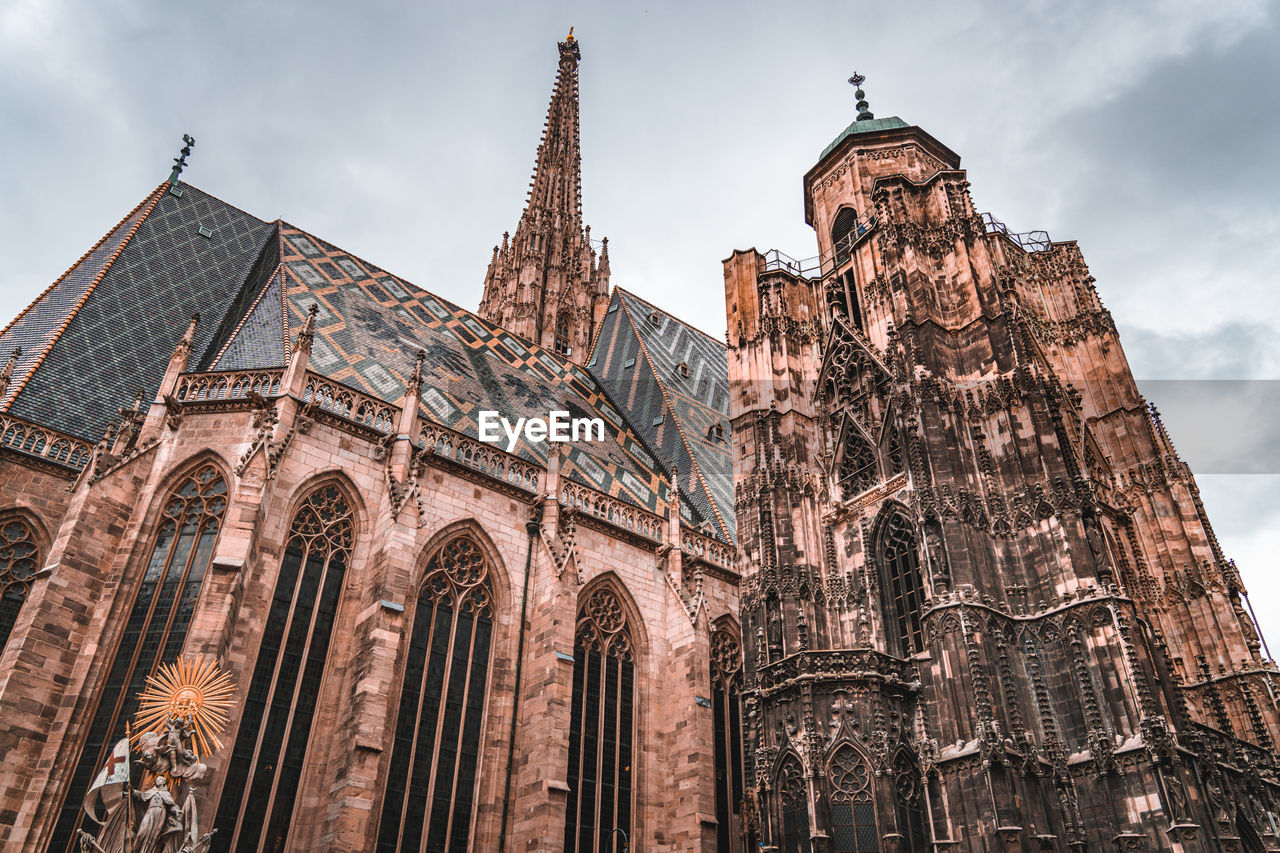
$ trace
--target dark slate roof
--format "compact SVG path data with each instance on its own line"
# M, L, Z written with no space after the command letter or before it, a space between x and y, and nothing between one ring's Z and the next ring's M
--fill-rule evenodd
M280 264L280 224L278 220L273 226L273 232L266 241L235 302L227 312L220 327L211 340L205 352L194 363L199 370L249 369L279 367L285 365L285 349L282 328L282 272Z
M162 184L117 253L68 312L66 298L52 299L56 286L23 314L33 323L62 329L51 336L41 361L12 396L9 411L15 415L94 442L139 390L154 396L173 349L194 312L202 313L193 352L205 351L239 296L274 227L190 186L182 184L179 195ZM8 347L9 329L0 341L0 353ZM116 238L120 225L108 238Z
M42 361L62 330L64 322L74 313L89 294L138 224L150 211L161 191L157 189L132 211L0 333L0 363L7 361L15 348L21 348L22 354L16 365L7 394L0 402L13 398L26 381L32 369Z
M663 460L679 467L681 495L693 511L684 519L695 527L707 523L713 535L725 541L734 541L736 522L733 503L732 450L728 412L728 378L726 346L635 295L616 287L588 367ZM711 428L719 423L723 436L714 438Z

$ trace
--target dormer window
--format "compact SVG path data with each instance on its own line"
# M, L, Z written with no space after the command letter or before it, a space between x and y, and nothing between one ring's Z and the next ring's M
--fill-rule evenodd
M657 311L654 311L649 314L648 318L650 323L655 327L659 327L661 324L661 317Z
M715 442L722 442L724 438L724 431L722 423L715 423L708 429L708 439Z
M682 362L677 365L677 370L680 375L685 378L689 378L690 372L687 362Z

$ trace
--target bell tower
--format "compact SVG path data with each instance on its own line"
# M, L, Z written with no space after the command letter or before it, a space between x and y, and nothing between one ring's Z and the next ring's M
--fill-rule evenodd
M589 226L582 224L578 75L581 51L571 29L567 39L559 44L559 68L537 154L527 202L513 236L505 232L501 244L495 246L486 275L479 315L531 342L577 361L583 360L590 347L594 330L607 307L609 283L608 240L602 241L599 254L591 246Z
M1136 386L1078 247L1040 232L1017 234L975 208L959 157L919 127L871 115L856 74L858 115L822 153L803 181L806 221L817 230L818 258L802 263L771 253L736 252L724 263L743 631L745 773L763 849L821 853L947 851L1258 850L1280 847L1280 834L1269 817L1280 717L1268 685L1275 665L1262 657L1238 573L1221 554L1199 504L1194 480Z

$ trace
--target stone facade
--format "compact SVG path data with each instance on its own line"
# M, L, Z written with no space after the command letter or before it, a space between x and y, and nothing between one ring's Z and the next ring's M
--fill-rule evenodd
M492 258L476 316L281 221L258 220L174 178L159 187L1 333L0 499L0 593L12 617L0 654L0 843L5 850L69 850L86 782L131 715L129 697L150 671L179 655L214 659L238 684L236 707L196 798L220 850L614 850L622 828L636 851L1278 850L1275 666L1263 657L1239 576L1214 540L1189 471L1136 387L1076 245L1016 234L975 212L958 156L920 129L864 111L805 176L806 217L819 236L816 263L739 250L725 262L727 347L610 282L607 245L595 251L581 217L576 40L559 44L559 68L526 210ZM608 422L600 444L522 442L510 452L478 439L476 409L493 406L526 416L559 406Z
M1275 665L1262 657L1238 572L1217 547L1188 469L1174 451L1156 413L1138 393L1112 323L1075 244L1013 233L975 210L958 157L926 133L895 118L877 120L864 110L805 177L805 216L817 233L820 254L812 269L774 254L736 252L725 263L738 531L743 570L741 611L745 637L748 782L758 796L764 846L789 850L1257 850L1278 848Z

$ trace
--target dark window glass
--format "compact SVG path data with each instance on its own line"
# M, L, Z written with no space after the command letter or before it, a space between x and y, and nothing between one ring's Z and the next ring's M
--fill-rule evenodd
M927 849L930 841L925 831L923 802L918 768L905 752L899 752L893 766L895 805L899 830L905 837L905 848L910 849Z
M218 831L213 840L214 850L272 851L285 849L347 565L354 540L353 516L339 488L328 485L311 494L295 516L249 686L245 711L239 726L215 823Z
M833 222L832 231L832 239L837 267L843 266L851 257L852 244L867 229L859 224L858 217L854 209L845 207L839 210Z
M146 568L115 653L107 670L106 681L64 799L48 851L71 851L75 846L75 834L82 822L81 806L89 784L105 762L110 751L138 709L138 698L147 677L155 672L159 664L175 660L181 649L227 504L226 484L214 466L205 464L183 480L166 501Z
M0 524L0 652L2 652L17 620L19 611L26 598L32 580L39 567L40 561L33 530L28 523L20 518L10 518Z
M782 847L783 853L811 853L810 830L806 791L802 772L798 761L792 756L787 759L779 773L778 788L781 794L781 813Z
M621 837L615 829L631 834L632 758L634 707L634 673L630 633L617 598L607 590L596 590L580 608L575 645L568 778L569 794L564 837L565 853L620 850Z
M461 853L468 850L475 790L492 629L492 601L487 562L475 540L465 535L447 541L429 558L416 607L377 842L378 853L420 850L425 837L428 850Z
M887 580L884 591L885 621L892 651L902 656L908 656L920 652L923 647L921 612L923 604L923 591L916 538L912 525L903 515L894 513L883 526L880 538L880 553L886 570Z
M743 784L739 694L742 682L742 659L740 643L735 635L719 626L711 632L711 672L715 780L717 831L717 850L723 853L744 849L742 817Z
M871 785L872 775L867 760L852 746L846 743L834 749L829 764L829 775L831 810L832 853L879 853L879 844Z
M855 277L851 269L842 277L850 311L849 315L854 327L860 330L864 330L863 319L858 296Z
M557 353L564 355L569 355L571 351L569 336L569 325L567 317L560 317L557 321L555 329L554 340L554 348Z

